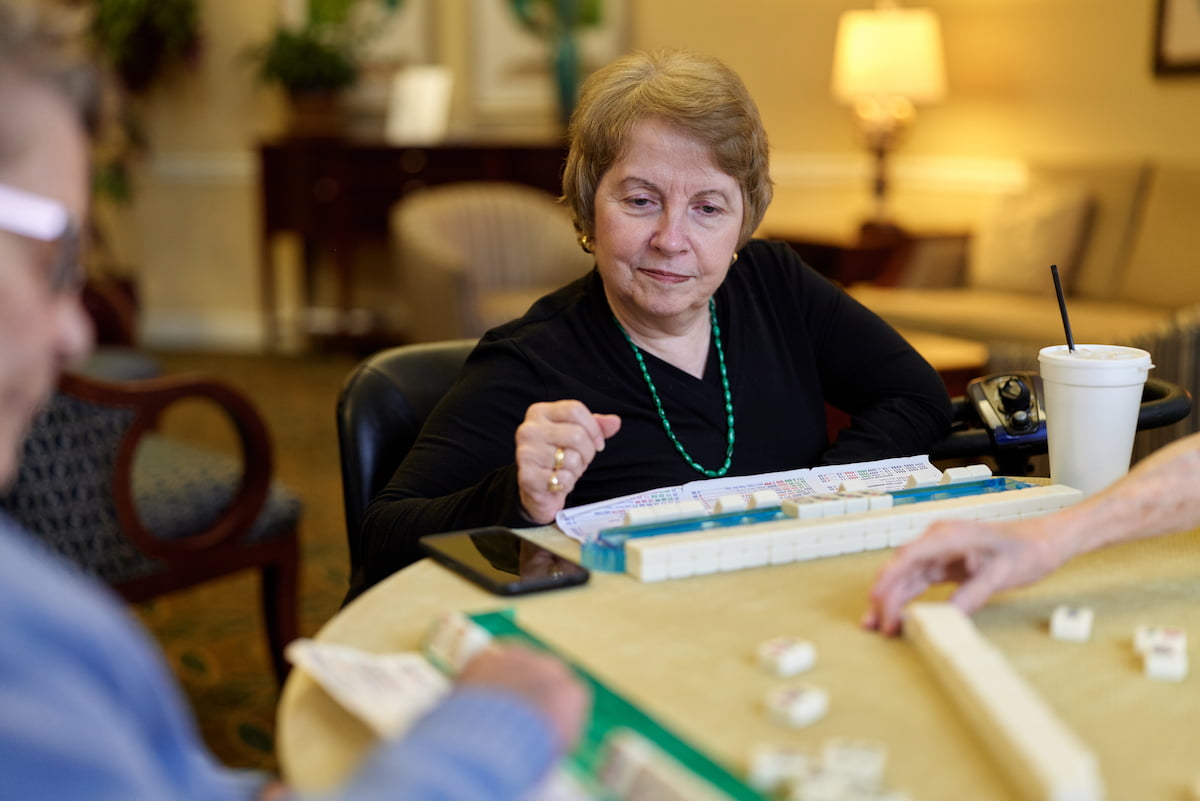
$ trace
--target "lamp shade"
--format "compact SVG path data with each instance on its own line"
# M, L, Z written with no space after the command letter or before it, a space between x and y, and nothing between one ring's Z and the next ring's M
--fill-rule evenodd
M904 97L916 104L939 102L945 96L945 76L939 20L932 10L885 7L873 10L844 11L839 20L833 69L832 94L840 101L852 104L863 97L894 96Z

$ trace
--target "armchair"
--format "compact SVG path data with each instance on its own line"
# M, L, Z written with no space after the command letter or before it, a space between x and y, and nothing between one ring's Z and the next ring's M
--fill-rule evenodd
M57 392L32 427L15 484L0 499L0 506L35 536L109 585L128 602L138 602L249 568L260 571L263 615L272 666L281 682L288 669L282 648L297 635L298 532L300 500L272 477L272 455L267 428L252 403L239 391L218 381L179 376L115 383L68 372L61 377ZM241 463L212 448L192 446L164 435L157 428L164 411L178 402L199 400L215 404L230 420L240 443Z
M580 276L593 266L592 258L579 247L569 216L549 192L529 186L499 181L454 183L430 187L404 196L393 208L391 219L395 263L408 298L411 323L407 333L410 341L421 342L480 336L488 329L522 315L536 299Z
M429 414L454 381L475 344L475 340L462 339L400 346L382 351L364 360L348 376L338 398L336 414L351 572L349 600L362 590L362 550L360 533L365 512L373 497L385 486L412 446Z

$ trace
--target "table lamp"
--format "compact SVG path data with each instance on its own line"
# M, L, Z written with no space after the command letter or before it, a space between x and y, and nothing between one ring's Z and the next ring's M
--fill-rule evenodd
M945 77L939 21L931 9L900 8L895 2L881 0L873 10L855 10L844 12L839 18L832 78L832 93L837 100L853 106L860 130L875 162L873 183L874 213L868 225L891 227L886 206L887 184L887 157L915 116L914 105L939 102L945 95Z

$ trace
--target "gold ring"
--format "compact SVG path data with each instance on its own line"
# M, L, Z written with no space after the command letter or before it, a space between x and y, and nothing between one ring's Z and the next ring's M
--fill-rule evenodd
M558 477L557 472L552 472L548 482L548 490L551 492L558 492L563 490L563 486Z
M554 465L553 469L556 470L560 469L564 466L565 458L565 452L563 448L559 447L555 449L554 460Z

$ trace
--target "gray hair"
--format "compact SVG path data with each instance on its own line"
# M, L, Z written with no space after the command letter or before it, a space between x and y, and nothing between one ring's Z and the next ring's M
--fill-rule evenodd
M90 16L85 10L49 0L0 0L0 97L10 87L19 82L29 82L49 88L63 98L74 111L81 127L88 135L94 137L99 134L104 114L105 80L90 49L88 35ZM0 158L13 147L11 128L0 119Z

